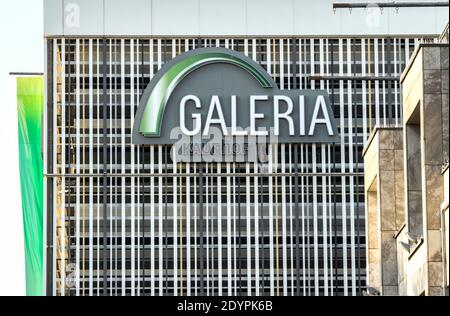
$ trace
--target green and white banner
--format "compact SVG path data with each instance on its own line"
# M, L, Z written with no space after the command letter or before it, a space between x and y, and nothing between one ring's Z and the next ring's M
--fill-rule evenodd
M17 77L17 96L19 157L20 177L24 231L25 253L26 283L26 294L29 296L38 296L44 294L43 254L43 168L41 152L41 140L43 105L44 101L43 76L36 76L34 77Z

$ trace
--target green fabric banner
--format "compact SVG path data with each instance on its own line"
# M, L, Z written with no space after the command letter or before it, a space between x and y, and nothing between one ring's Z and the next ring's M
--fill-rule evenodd
M19 157L20 179L24 232L25 254L26 282L26 294L29 296L35 296L44 295L44 284L43 257L44 253L43 242L43 167L41 153L41 139L43 106L44 100L43 91L43 79L41 75L34 77L21 77L17 78L17 105L18 117Z

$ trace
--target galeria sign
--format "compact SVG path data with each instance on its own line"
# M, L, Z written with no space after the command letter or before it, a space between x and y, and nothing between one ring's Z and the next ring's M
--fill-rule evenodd
M279 143L329 143L337 141L338 137L335 118L331 109L327 92L323 90L280 90L271 75L284 81L283 86L288 79L276 74L269 74L253 60L238 52L222 48L200 48L183 54L164 65L151 81L144 92L134 121L133 132L133 144L174 144L178 138L171 132L176 129L186 136L208 138L212 130L220 130L223 136L239 136L243 137L266 136L275 136Z

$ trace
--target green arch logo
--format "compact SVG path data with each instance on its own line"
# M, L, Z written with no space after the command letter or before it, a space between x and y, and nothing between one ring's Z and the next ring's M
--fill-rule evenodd
M245 70L249 73L265 88L271 88L274 84L272 78L255 62L246 56L234 51L222 48L201 48L183 54L173 60L163 67L147 88L150 92L144 93L144 97L141 101L140 107L144 107L143 112L138 114L136 123L140 123L139 128L139 133L145 137L156 137L160 136L162 122L167 102L178 84L193 71L205 65L216 63L225 63L237 66Z

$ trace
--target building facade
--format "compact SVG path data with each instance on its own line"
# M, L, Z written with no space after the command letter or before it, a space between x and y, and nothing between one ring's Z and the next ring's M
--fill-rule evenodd
M403 95L403 105L404 121L401 128L378 128L374 130L364 153L365 170L367 251L368 265L368 284L373 290L372 294L391 295L420 295L435 296L448 295L448 154L449 150L448 115L448 60L449 52L447 27L447 38L443 43L421 44L417 47L401 78Z
M132 1L125 7L116 1L46 1L46 105L44 121L44 156L46 224L46 291L48 295L359 295L366 286L366 246L363 148L373 126L402 126L403 114L399 77L419 42L436 40L435 31L428 29L414 34L381 29L372 34L366 28L359 34L336 34L333 23L318 36L308 25L296 25L291 11L304 15L298 8L307 5L299 1L266 2L244 1L246 7L233 13L231 5L216 3L210 8L205 1ZM134 145L131 140L131 130L142 93L155 74L164 64L180 54L201 47L222 47L238 51L252 58L272 76L280 89L324 89L329 93L331 105L338 123L339 142L332 144L273 144L269 150L269 161L266 166L245 162L217 163L178 163L171 160L169 146ZM170 17L169 2L194 14L189 21L182 17L171 26L160 17ZM235 24L219 29L211 15L223 20L223 13L235 18ZM274 11L271 28L263 20ZM123 13L123 30L117 22L118 12ZM145 23L145 12L149 12L150 25ZM195 5L195 10L185 7L188 2Z

